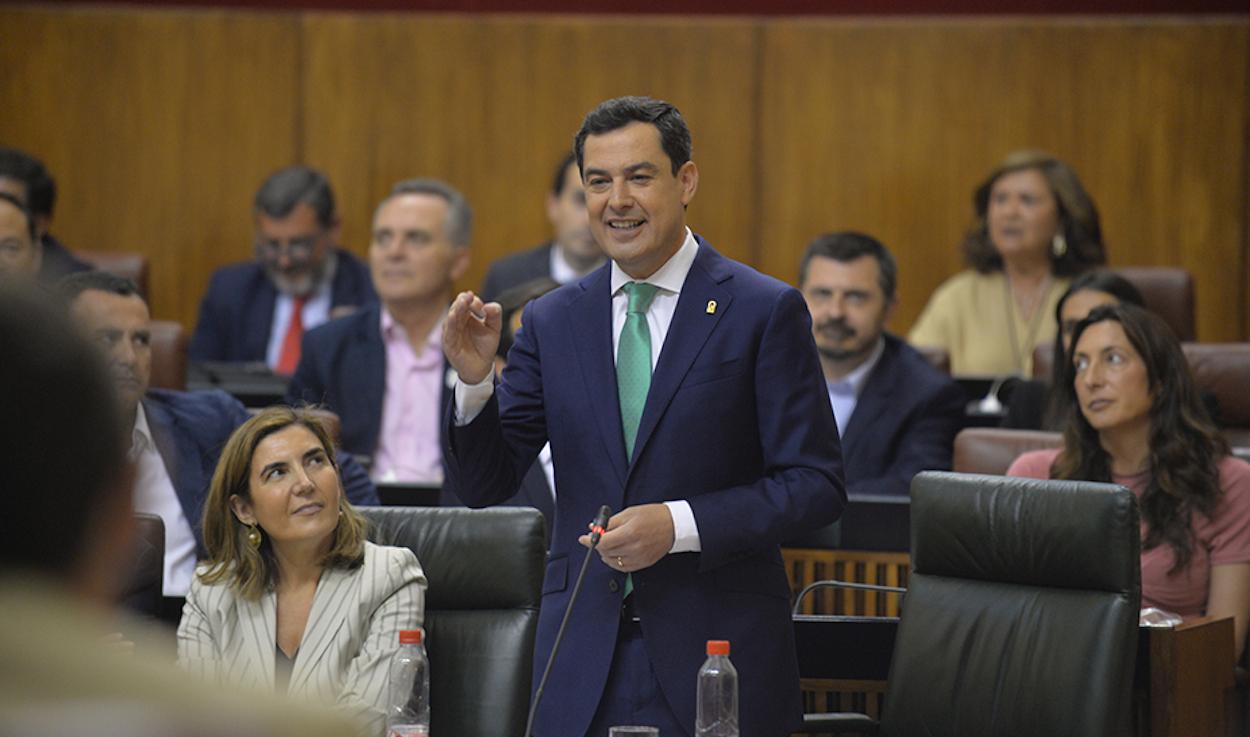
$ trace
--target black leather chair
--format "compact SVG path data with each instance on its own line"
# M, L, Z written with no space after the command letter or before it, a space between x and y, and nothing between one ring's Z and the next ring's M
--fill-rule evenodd
M1140 598L1140 546L1137 505L1131 492L1115 485L925 472L914 478L911 497L912 567L894 647L880 729L880 735L942 737L1089 735L1119 735L1131 733L1131 694L1137 645ZM808 715L807 730L815 733L863 731L863 715Z
M165 530L162 518L153 514L135 513L136 524L133 561L121 594L121 603L128 609L145 617L155 619L161 615L165 548Z
M531 508L501 508L483 509L407 507L358 508L371 524L370 539L376 543L408 547L417 555L428 580L425 607L426 645L431 663L431 733L469 737L493 737L523 733L531 691L532 662L545 561L544 520L541 513Z

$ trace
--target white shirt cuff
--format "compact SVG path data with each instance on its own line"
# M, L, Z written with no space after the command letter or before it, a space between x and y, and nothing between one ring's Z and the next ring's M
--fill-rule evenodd
M697 525L691 508L687 500L665 501L664 503L669 511L673 521L674 529L674 542L668 553L697 552L702 551Z
M454 396L454 420L456 426L465 426L475 419L488 402L494 392L494 377L492 372L479 383L471 385L464 383L457 373L453 390Z

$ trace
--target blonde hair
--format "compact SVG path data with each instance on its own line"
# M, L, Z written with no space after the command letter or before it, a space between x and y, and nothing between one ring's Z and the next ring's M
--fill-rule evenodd
M259 547L254 547L246 540L250 528L237 519L231 507L231 497L236 495L250 502L250 479L252 460L257 447L266 437L294 425L301 425L315 435L338 473L338 465L334 457L334 444L323 422L310 409L275 406L263 410L236 429L225 445L212 479L202 515L203 538L208 554L207 566L198 573L199 580L207 585L227 583L244 599L256 600L277 581L277 568L271 543L266 535ZM322 562L323 567L355 568L363 563L367 523L351 506L343 492L340 478L340 518L334 533L334 543Z

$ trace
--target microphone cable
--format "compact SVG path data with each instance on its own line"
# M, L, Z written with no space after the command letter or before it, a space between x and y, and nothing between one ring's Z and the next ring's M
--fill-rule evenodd
M611 511L607 505L602 505L591 526L590 546L587 550L559 628L529 711L524 737L531 737L533 722L557 652L564 636L566 627L584 579L591 556L607 526Z

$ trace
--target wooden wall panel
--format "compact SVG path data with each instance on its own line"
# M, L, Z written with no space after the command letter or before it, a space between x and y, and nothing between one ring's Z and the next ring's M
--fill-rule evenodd
M957 246L972 217L971 191L993 165L1012 149L1037 146L1072 162L1100 207L1110 260L1115 264L1184 265L1197 279L1199 336L1206 341L1243 339L1245 298L1247 71L1250 66L1250 25L1245 20L1201 22L1174 20L1091 21L1022 19L994 21L776 21L765 25L761 80L763 187L760 221L770 240L760 266L779 277L792 278L802 249L814 234L829 229L860 229L878 236L899 256L901 304L892 326L903 332L917 316L934 287L963 266Z
M147 254L151 263L152 304L156 315L192 324L200 297L213 267L251 255L250 195L268 170L297 160L297 25L293 16L236 12L148 12L129 10L3 10L0 20L0 142L28 150L42 158L57 179L60 191L53 231L73 248L93 250L136 250Z
M309 15L305 22L305 150L308 162L325 168L337 185L344 211L344 240L354 251L365 253L372 210L396 180L413 176L443 177L466 193L477 215L472 266L461 287L477 287L491 259L549 238L543 203L554 165L568 148L585 112L603 99L625 94L648 94L676 102L692 127L702 184L690 211L691 226L730 256L750 260L754 249L756 181L755 168L756 26L745 21L395 16L325 15Z

